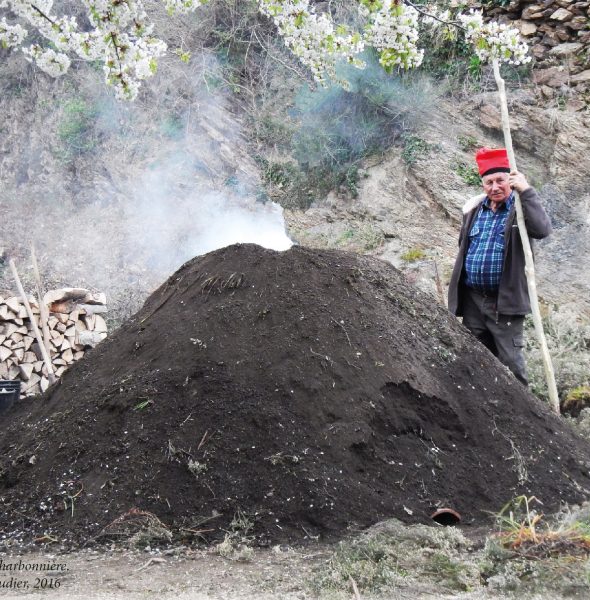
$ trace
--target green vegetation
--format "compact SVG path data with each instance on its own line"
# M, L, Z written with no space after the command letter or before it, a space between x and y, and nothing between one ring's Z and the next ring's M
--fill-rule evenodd
M424 259L426 255L425 251L419 247L414 247L409 249L401 255L401 259L409 263Z
M433 147L433 146L420 137L419 136L410 134L403 137L404 144L404 148L401 155L403 160L409 165L413 165L421 159L427 157Z
M454 32L432 31L425 29L420 36L425 46L430 50L425 53L422 68L439 80L445 79L450 89L456 89L461 85L465 89L471 91L478 90L480 86L481 70L480 66L472 62L473 54L471 48L462 38L457 36Z
M471 186L476 187L481 187L481 177L477 168L472 165L468 165L463 162L456 162L453 166L453 170L460 176L465 183Z
M345 247L352 250L367 252L375 249L381 246L384 241L384 236L382 230L374 227L369 224L358 224L350 223L347 228L336 240L333 246L340 247Z
M62 108L57 133L62 146L61 157L67 162L79 156L92 152L97 146L99 140L95 128L96 121L98 114L98 108L81 98L75 98L65 102Z
M434 552L426 558L425 564L423 572L445 586L451 589L463 591L471 591L475 586L477 581L473 581L473 574L468 564L452 558L445 553L441 552Z
M461 590L470 589L476 586L479 580L479 572L470 564L460 561L461 554L468 548L468 542L456 528L438 528L421 525L405 525L393 518L378 525L356 538L340 542L329 559L318 568L310 585L316 593L350 592L352 579L361 593L379 592L383 593L401 586L405 587L414 584L417 576L424 580L439 584L443 582L448 589Z
M153 401L149 399L141 401L134 406L134 410L139 411L143 410L144 409L153 404Z
M349 590L351 577L362 592L377 591L393 583L399 578L404 578L409 573L399 565L399 558L394 541L385 536L378 535L374 537L361 538L347 542L340 542L337 548L325 567L319 573L314 583L315 590Z
M402 117L407 112L410 92L398 81L386 79L381 70L368 68L368 72L351 69L345 73L351 84L350 91L338 87L310 90L305 87L300 90L291 113L292 127L289 139L282 144L284 151L293 156L307 184L307 197L325 196L331 190L354 199L358 194L358 185L361 177L360 162L364 157L382 153L399 138L404 129Z
M567 596L586 597L590 588L590 517L587 506L573 512L566 512L547 520L539 510L543 505L534 497L520 496L507 503L497 516L498 532L488 538L481 567L482 577L490 587L522 592L541 592L545 594L549 591L555 590Z
M462 135L458 137L458 143L460 148L464 151L472 151L481 145L475 137L471 135Z
M432 594L432 585L444 587L446 593L474 591L486 592L491 597L527 597L531 594L559 594L559 596L587 597L590 590L590 506L559 514L549 520L536 510L542 505L534 498L521 496L507 503L497 516L496 531L487 538L484 547L472 546L457 528L407 525L395 520L384 521L358 537L340 542L325 563L316 568L310 586L319 597L352 598L352 581L362 594L376 594L389 598L394 591L412 588L419 595L420 586Z
M576 319L567 307L547 310L543 320L543 325L556 376L556 382L560 398L564 401L572 391L577 390L583 391L586 386L590 386L590 322ZM526 345L525 352L530 388L533 393L545 401L548 397L541 354L534 330L532 318L528 317L525 321ZM579 394L575 393L574 398Z
M491 66L482 63L480 59L474 55L471 46L452 28L448 31L444 28L433 30L422 26L420 38L423 46L427 48L421 68L441 83L447 94L463 96L483 91L497 90L494 78L490 76ZM507 87L519 87L523 81L531 79L532 69L531 64L516 66L505 64L501 70ZM484 5L485 11L497 6L508 4L510 0L489 0ZM449 4L445 3L445 8L449 8ZM453 5L458 7L461 3Z
M578 412L584 408L590 407L590 385L580 385L568 391L563 402L562 409L565 412Z
M262 169L262 176L265 183L282 188L302 183L302 175L300 170L295 162L271 162L259 156L258 161Z
M286 75L285 66L296 72L298 66L290 67L291 56L282 56L283 47L273 47L273 53L281 56L281 62L268 59L268 48L253 44L251 31L241 29L247 23L258 32L258 40L266 35L257 19L249 11L235 5L243 20L234 20L232 36L217 36L219 45L217 49L222 58L224 83L234 81L238 86L236 93L244 99L247 106L248 124L257 146L258 159L268 197L289 208L307 208L317 199L321 199L334 190L342 198L357 198L363 174L362 162L366 157L379 155L401 140L404 133L411 130L415 122L422 119L422 108L434 99L429 84L416 75L401 78L388 76L378 64L376 53L366 52L367 67L364 71L343 65L338 75L350 82L349 88L311 86L305 79ZM265 70L259 71L262 62Z
M251 533L255 523L242 511L238 511L235 515L225 535L224 540L215 547L216 552L221 556L228 559L243 562L250 561L254 556L254 551L252 547L254 539Z
M261 114L258 119L252 120L252 125L256 137L259 142L266 144L270 146L284 144L290 140L296 129L295 125L288 120L280 119L268 114Z

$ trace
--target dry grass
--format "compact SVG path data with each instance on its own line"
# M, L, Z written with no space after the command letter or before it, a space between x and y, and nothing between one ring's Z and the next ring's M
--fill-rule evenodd
M554 528L547 522L543 520L543 514L537 511L533 506L542 504L534 497L520 496L506 505L499 514L498 519L501 529L495 536L502 546L521 557L534 559L545 558L553 558L561 556L580 557L587 557L590 553L590 527L587 523L575 522Z
M152 545L154 543L168 543L172 541L172 533L169 528L152 513L134 508L133 508L120 516L104 528L97 537L97 539L103 538L117 540L121 541L125 539L131 547L144 547Z

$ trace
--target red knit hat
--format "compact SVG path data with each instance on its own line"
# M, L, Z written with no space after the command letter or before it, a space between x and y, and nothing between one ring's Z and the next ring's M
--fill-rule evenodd
M481 178L482 176L500 172L508 173L511 171L506 149L505 148L493 149L485 147L478 149L475 156Z

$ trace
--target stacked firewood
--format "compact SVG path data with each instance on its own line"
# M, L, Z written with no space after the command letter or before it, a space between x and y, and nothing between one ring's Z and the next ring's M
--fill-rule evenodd
M54 376L59 378L71 364L81 359L89 348L93 347L107 336L107 326L102 314L107 311L105 294L93 294L83 289L67 288L48 292L43 299L44 307L40 307L33 295L28 297L30 308L43 342ZM33 395L44 391L49 387L51 379L48 367L44 359L42 349L37 340L23 300L17 296L0 295L0 380L21 380L21 396ZM47 316L44 324L41 313Z

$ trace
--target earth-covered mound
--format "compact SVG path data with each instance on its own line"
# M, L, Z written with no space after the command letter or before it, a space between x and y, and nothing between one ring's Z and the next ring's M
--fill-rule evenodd
M133 508L151 513L180 536L196 532L209 539L220 537L237 514L248 518L259 541L298 540L317 535L331 538L389 517L423 521L439 506L449 506L461 512L465 523L481 522L517 494L537 495L549 510L588 498L590 454L587 445L535 398L432 297L415 289L390 265L368 257L296 247L279 253L253 245L234 245L188 262L149 298L142 310L73 368L44 397L21 404L3 417L0 447L0 526L3 539L82 541L116 529Z

